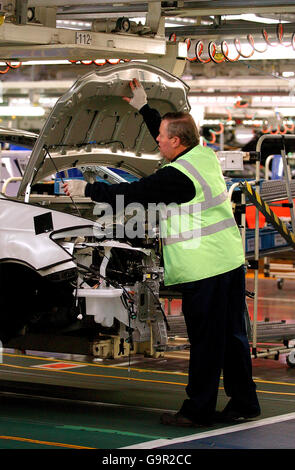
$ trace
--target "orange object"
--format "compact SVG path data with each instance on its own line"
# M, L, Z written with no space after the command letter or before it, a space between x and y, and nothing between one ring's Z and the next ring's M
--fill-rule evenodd
M256 207L253 205L251 205L246 207L246 220L247 228L255 228L255 219ZM272 211L279 217L290 217L290 208L288 207L273 206L271 202L269 205ZM266 222L266 220L264 216L259 212L259 228L263 228ZM273 203L281 204L283 203L287 203L290 201L286 200L281 200L283 201L273 201ZM294 204L295 200L294 198L293 202Z

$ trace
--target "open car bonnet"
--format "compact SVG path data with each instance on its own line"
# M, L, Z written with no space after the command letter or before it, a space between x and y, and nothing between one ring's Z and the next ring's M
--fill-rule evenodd
M157 67L137 62L131 62L108 67L98 71L88 73L77 80L71 88L57 101L33 147L32 153L19 189L18 196L23 196L27 187L59 171L86 165L103 165L126 170L139 177L149 175L162 164L157 144L150 134L139 112L121 98L132 95L129 83L134 77L138 79L146 91L149 105L159 111L161 115L171 111L189 111L190 107L187 98L189 87L180 79Z

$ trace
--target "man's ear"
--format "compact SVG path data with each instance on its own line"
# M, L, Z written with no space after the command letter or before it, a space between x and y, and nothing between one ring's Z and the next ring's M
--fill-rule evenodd
M174 148L176 148L180 146L181 142L179 137L177 136L173 136L172 144Z

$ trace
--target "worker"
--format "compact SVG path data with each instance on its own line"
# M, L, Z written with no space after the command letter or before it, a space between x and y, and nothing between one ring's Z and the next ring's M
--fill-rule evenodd
M180 210L177 220L184 218L186 222L174 234L173 229L174 213L168 211L161 221L163 233L164 282L166 286L175 286L182 294L182 311L185 319L190 346L190 355L188 381L186 389L187 396L177 413L163 413L160 420L163 424L183 427L204 425L208 426L218 421L231 421L254 418L260 415L260 408L253 379L251 358L245 323L245 260L241 236L233 215L220 165L212 148L200 146L198 129L191 115L183 112L168 113L161 118L160 114L148 105L145 90L138 80L133 79L130 84L133 97L122 97L142 115L148 128L157 141L160 153L167 164L151 175L134 182L109 185L100 182L88 183L74 180L64 183L65 194L73 196L90 196L94 201L108 203L115 207L115 195L124 195L126 204L137 202L147 207L150 202L169 204L174 202ZM230 398L223 411L216 411L217 398L221 371L223 371L223 382L226 395Z

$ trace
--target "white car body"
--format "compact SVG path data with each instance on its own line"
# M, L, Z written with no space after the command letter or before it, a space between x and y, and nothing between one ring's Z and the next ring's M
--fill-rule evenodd
M120 338L133 344L151 340L151 326L154 348L163 349L167 341L166 323L159 299L159 288L163 275L158 248L159 239L157 235L151 240L132 241L105 237L104 227L97 216L102 206L84 197L73 200L59 192L45 194L43 190L54 186L53 178L59 172L75 168L82 172L86 180L93 181L99 175L111 183L124 181L124 177L117 174L116 169L122 169L137 177L149 175L162 165L156 143L149 132L140 113L123 100L121 96L131 96L129 82L134 77L140 80L146 91L149 104L163 114L169 111L189 111L190 107L187 99L188 87L179 79L161 69L142 63L130 62L90 73L79 79L57 102L35 142L16 198L0 195L0 276L2 293L0 299L2 321L0 325L0 338L4 343L17 335L25 327L27 331L59 331L78 321L80 325L91 316L96 326L113 329Z

